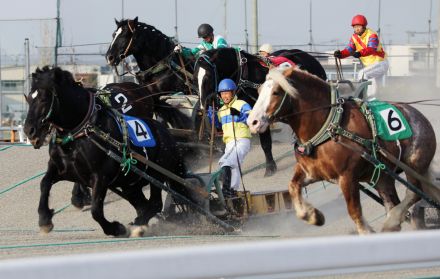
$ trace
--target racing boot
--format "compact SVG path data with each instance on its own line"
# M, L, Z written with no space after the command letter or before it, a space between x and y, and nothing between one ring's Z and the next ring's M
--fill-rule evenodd
M229 166L224 166L223 169L223 182L222 191L224 198L231 198L235 196L235 190L231 189L231 175L232 177L231 167Z

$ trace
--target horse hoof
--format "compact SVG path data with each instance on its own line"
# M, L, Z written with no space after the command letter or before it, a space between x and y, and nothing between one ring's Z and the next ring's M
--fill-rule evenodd
M395 226L385 226L382 228L382 232L397 232L401 231L401 226L399 225Z
M50 233L53 229L54 226L53 223L51 223L46 225L40 226L40 233L46 234Z
M324 225L325 223L325 217L319 210L315 209L314 210L312 214L311 213L308 219L308 223L313 225L320 226Z
M133 227L129 227L130 234L129 235L130 238L143 237L145 235L147 228L147 226L131 226Z
M273 161L266 164L266 170L264 176L265 177L269 177L275 174L277 170L277 166L275 162Z

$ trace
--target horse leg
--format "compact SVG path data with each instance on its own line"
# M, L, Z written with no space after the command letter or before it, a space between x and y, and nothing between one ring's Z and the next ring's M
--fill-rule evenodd
M133 222L134 225L147 225L150 219L162 210L161 190L156 187L152 187L151 191L151 195L150 200L146 198L142 190L142 187L145 186L145 183L131 187L122 191L121 196L129 202L136 210L137 216ZM157 199L160 199L160 203L157 202ZM156 192L160 192L158 196Z
M79 183L75 183L72 189L72 191L71 204L75 206L76 208L81 209L85 206L91 204L91 197L89 189L85 186Z
M103 183L103 179L95 178L92 184L91 182L93 191L92 192L92 200L91 211L93 219L98 222L106 235L121 236L127 236L127 231L125 226L116 221L110 222L105 218L103 209L105 197L107 192L107 186Z
M146 216L147 220L147 222L158 213L162 211L163 206L162 195L162 191L160 188L150 184L150 192L149 205L149 209Z
M391 177L389 175L383 174L380 178L376 186L375 187L378 192L384 203L384 206L387 213L394 207L400 203L400 200L397 193L395 185L395 180Z
M292 198L292 201L295 209L296 215L298 218L303 220L310 224L314 225L321 226L325 223L325 218L323 214L302 198L302 187L309 185L312 181L306 179L306 175L302 168L297 164L294 169L294 175L289 185L289 192Z
M264 177L265 176L266 177L274 175L277 170L277 166L276 163L273 158L272 151L272 140L271 136L270 129L267 129L264 133L260 133L259 135L260 141L261 146L264 152L266 161L266 169Z
M40 197L38 209L39 219L39 226L41 232L48 233L52 230L54 226L52 222L52 218L54 214L54 210L49 208L49 195L53 184L59 180L56 174L57 172L55 167L49 161L49 166L47 171L40 184Z
M352 175L344 175L339 178L339 183L340 187L345 199L347 207L348 212L351 218L354 222L356 226L357 230L359 234L367 234L375 231L369 226L367 221L363 217L362 213L362 209L360 201L360 191L357 186L360 181L355 181Z
M405 219L406 214L409 208L421 199L419 196L411 190L407 189L404 198L401 203L390 210L384 224L382 231L386 232L391 231L401 231L401 224ZM407 180L414 185L420 189L421 187L421 183L413 177L407 176Z

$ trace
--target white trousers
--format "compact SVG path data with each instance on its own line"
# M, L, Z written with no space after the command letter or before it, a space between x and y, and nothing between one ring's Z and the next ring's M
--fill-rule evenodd
M366 67L359 71L358 76L359 80L363 78L372 81L372 85L368 87L367 95L368 99L372 99L377 93L378 84L380 83L383 76L385 76L388 70L389 66L388 60L384 60L376 63L367 67Z
M219 160L219 166L222 167L227 166L231 167L231 189L238 190L240 186L240 175L238 161L242 164L246 155L250 152L250 139L246 138L240 138L235 141L232 141L226 144L225 153Z

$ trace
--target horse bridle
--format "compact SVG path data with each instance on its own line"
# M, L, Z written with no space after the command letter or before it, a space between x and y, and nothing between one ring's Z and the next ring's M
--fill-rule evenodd
M95 97L93 92L88 90L87 91L89 94L89 106L86 115L79 125L78 125L70 131L70 134L72 134L72 136L77 136L83 129L85 127L89 120L95 109ZM50 118L52 115L54 111L55 102L59 103L55 89L50 90L52 97L51 105L47 114L41 121L43 124L47 122ZM58 130L60 131L64 131L65 129L52 122L49 122L50 125L48 130L51 131L51 127L53 127Z
M286 92L284 92L284 95L282 100L275 111L270 115L267 117L268 121L275 121L277 119L281 119L286 116L286 115L279 117L278 115L281 110L283 107L286 100L286 99L290 99L289 100L291 99L286 97L288 97L288 93Z
M130 49L133 42L134 34L135 29L131 27L130 22L131 21L127 21L127 24L131 33L132 33L132 35L128 44L124 52L119 55L120 60L121 60L125 59L127 54Z
M55 99L56 100L58 101L55 90L52 90L51 93L52 97L51 100L51 104L49 108L49 110L45 117L41 120L42 125L43 124L48 121L50 117L51 117L54 110Z

